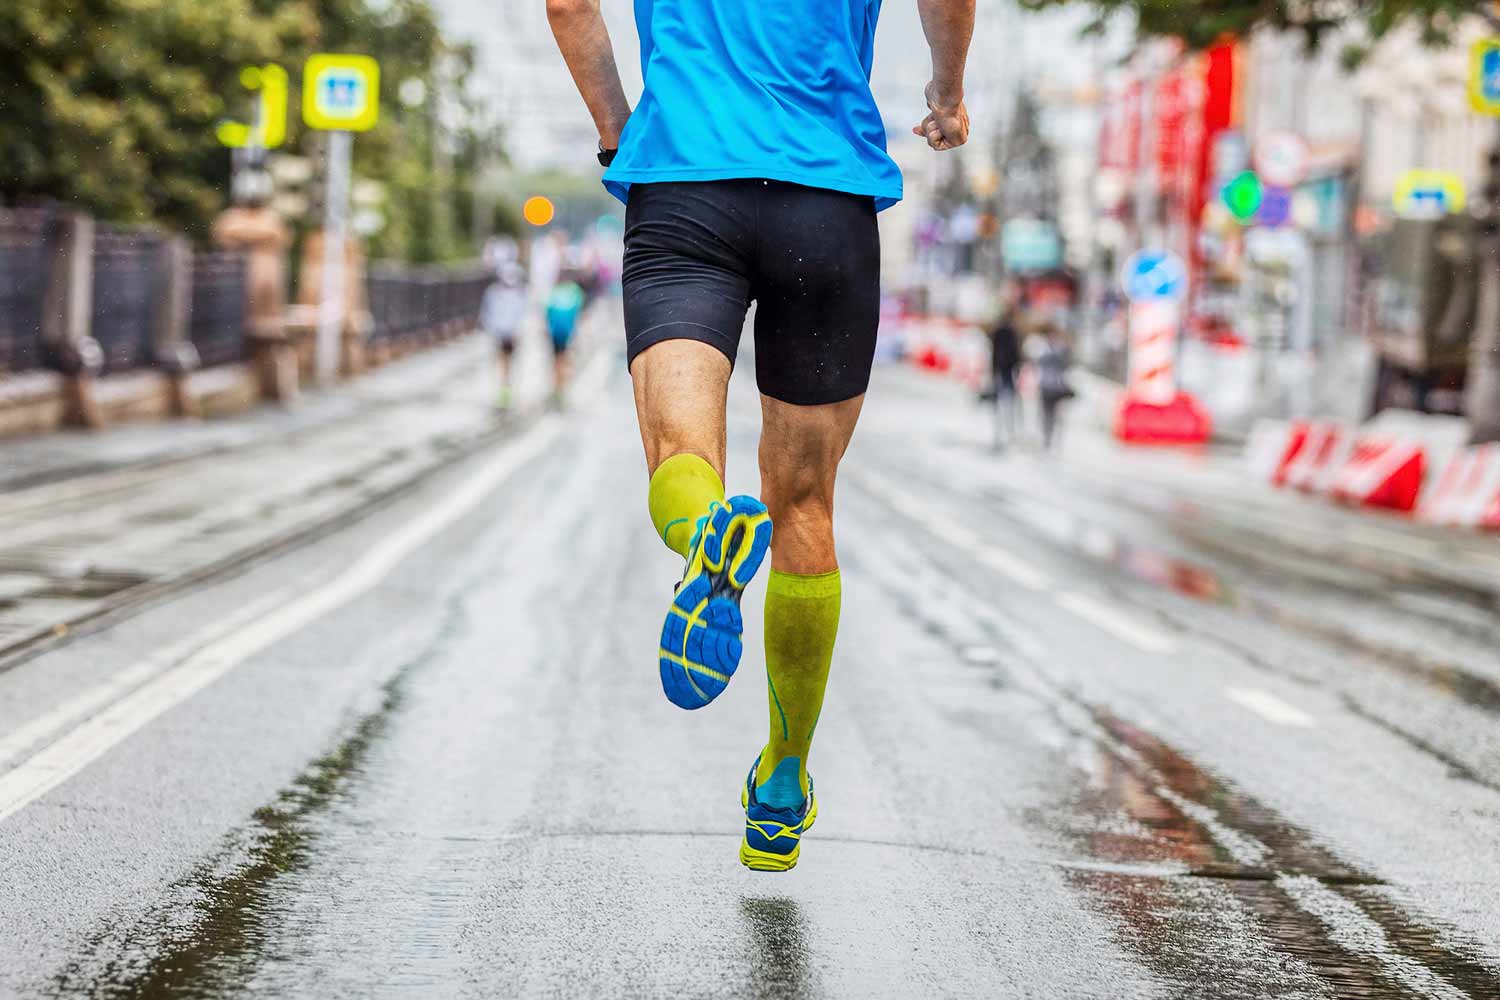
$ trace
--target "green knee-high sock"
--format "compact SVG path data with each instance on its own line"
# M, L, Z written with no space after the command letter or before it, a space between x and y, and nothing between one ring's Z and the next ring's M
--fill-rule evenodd
M807 794L807 757L822 706L840 617L841 583L839 571L811 576L800 576L772 570L769 577L765 607L764 637L770 704L770 740L762 755L756 777L758 799L775 808L796 808Z
M658 534L670 549L687 559L699 518L706 515L712 502L725 503L725 493L721 478L711 465L701 457L687 452L670 457L660 464L651 477L648 498L648 504L652 520Z

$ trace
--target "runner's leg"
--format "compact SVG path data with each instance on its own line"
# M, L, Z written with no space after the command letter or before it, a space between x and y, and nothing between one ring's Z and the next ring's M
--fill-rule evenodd
M767 590L764 630L771 732L757 771L756 783L760 800L773 808L798 808L808 792L807 759L824 697L840 615L841 584L834 542L832 517L836 470L849 442L863 403L863 395L841 402L816 406L797 406L762 396L763 426L760 448L762 494L777 528L772 543L772 567Z
M667 340L647 348L633 362L631 370L638 420L651 480L648 503L654 526L666 545L685 559L698 522L713 502L724 503L725 407L731 366L722 351L697 341Z

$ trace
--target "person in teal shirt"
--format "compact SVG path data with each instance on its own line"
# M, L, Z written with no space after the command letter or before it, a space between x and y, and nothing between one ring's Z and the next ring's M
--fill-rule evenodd
M560 48L597 127L605 188L627 204L623 282L626 352L650 474L647 503L657 533L685 565L660 633L657 660L664 695L680 708L702 709L726 689L743 652L740 597L760 568L770 560L764 617L769 737L741 787L745 824L739 860L753 870L785 871L795 866L818 810L807 762L830 671L841 606L841 578L833 541L833 485L869 385L880 312L880 242L876 214L902 198L901 174L886 150L886 128L869 86L881 0L634 0L645 90L633 112L623 90L599 0L547 0L548 15ZM962 87L976 0L917 0L934 70L924 95L928 112L913 130L939 152L963 145L970 131ZM761 396L760 495L725 496L727 387L750 302L755 301L755 368Z
M553 386L553 404L559 404L562 400L570 373L568 350L575 334L579 318L585 304L586 296L580 284L570 275L565 274L552 289L546 301L545 318L553 350L554 381Z

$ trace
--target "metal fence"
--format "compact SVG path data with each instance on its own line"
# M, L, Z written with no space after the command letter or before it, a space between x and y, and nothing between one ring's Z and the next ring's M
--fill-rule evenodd
M490 278L489 270L474 266L455 268L436 266L415 266L389 262L372 262L367 269L367 299L374 326L371 337L375 341L389 340L459 321L477 325L482 297Z
M43 313L48 263L48 236L51 214L45 210L0 210L0 373L21 372L45 366L46 358L42 337Z
M245 256L237 253L199 253L193 258L190 338L197 351L201 366L209 366L241 361L246 358L247 281Z
M162 300L166 279L162 237L153 233L118 229L100 224L95 233L94 257L92 335L103 350L102 374L109 374L150 364L158 307Z

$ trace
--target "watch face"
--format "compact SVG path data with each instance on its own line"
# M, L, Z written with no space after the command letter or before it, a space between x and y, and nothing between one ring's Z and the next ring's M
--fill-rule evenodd
M612 164L618 152L618 149L607 149L600 148L598 152L598 160L601 165L607 168Z

